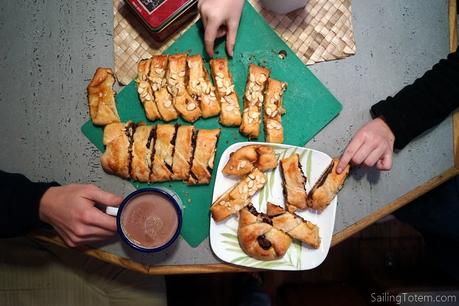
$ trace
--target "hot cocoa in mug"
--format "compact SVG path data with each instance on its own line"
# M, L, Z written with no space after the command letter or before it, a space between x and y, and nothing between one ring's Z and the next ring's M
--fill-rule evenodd
M153 252L162 250L166 248L174 242L180 232L182 217L179 205L173 195L169 192L165 190L156 188L140 189L132 193L125 198L118 209L113 207L107 208L107 214L116 215L118 231L120 235L127 244L138 250L148 252Z

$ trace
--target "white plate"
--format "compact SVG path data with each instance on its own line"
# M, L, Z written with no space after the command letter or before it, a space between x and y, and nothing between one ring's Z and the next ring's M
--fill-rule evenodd
M313 249L295 240L283 258L271 261L261 261L250 257L243 252L239 245L237 237L238 217L233 216L221 222L217 223L210 217L210 241L211 247L216 256L227 263L248 267L275 270L306 270L315 268L322 263L328 254L334 227L337 198L336 196L328 207L321 213L310 210L306 210L297 212L301 217L312 222L318 226L321 239L321 246L317 249ZM232 145L226 149L221 158L218 167L213 196L213 201L235 184L238 180L232 177L228 177L222 174L222 170L227 162L231 153L244 146L252 144L260 144L272 146L280 160L297 152L300 156L300 163L307 179L306 188L308 192L331 163L331 157L324 153L315 150L287 145L252 142L240 142ZM282 180L279 167L274 170L267 172L268 181L264 188L254 195L252 202L255 208L261 212L266 212L266 205L267 201L284 207Z

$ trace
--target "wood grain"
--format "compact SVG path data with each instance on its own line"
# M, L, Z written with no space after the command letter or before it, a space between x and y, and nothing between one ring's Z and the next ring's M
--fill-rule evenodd
M456 51L458 44L457 37L458 39L457 26L457 0L449 0L448 14L449 20L449 25L450 47L450 52ZM452 119L453 117L453 140L454 160L454 164L457 169L459 169L459 112L457 109L453 114Z

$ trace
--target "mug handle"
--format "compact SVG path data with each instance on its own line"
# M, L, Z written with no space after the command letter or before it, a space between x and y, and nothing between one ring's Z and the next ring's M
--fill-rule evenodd
M105 210L105 213L109 215L114 216L116 217L118 213L119 208L117 207L107 206Z

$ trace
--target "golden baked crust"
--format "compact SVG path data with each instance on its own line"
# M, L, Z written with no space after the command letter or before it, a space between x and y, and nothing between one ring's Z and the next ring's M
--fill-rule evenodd
M238 96L237 95L234 89L234 85L230 71L229 71L227 59L211 59L210 64L212 77L217 89L216 92L217 99L221 104L220 123L225 126L239 126L242 120Z
M272 226L271 220L263 214L257 212L253 206L249 206L241 209L239 218L238 235L239 244L244 252L251 257L261 260L272 260L280 258L284 256L290 246L292 241L290 237L281 231Z
M129 132L131 126L132 126L130 122L126 123L112 123L105 126L104 130L103 143L106 148L100 159L102 167L107 173L114 174L123 178L129 178L130 176L129 170L130 160L130 142L129 135L133 132Z
M174 148L174 140L176 132L176 126L168 124L158 124L156 127L156 138L154 148L154 156L152 165L152 169L150 177L150 182L157 182L168 181L172 179L173 152Z
M222 172L223 174L227 175L231 175L242 176L247 174L251 172L255 167L259 169L264 172L265 171L276 168L278 163L277 158L272 148L268 146L258 145L249 145L240 148L234 152L230 153L230 157Z
M329 167L325 171L319 179L311 190L308 197L308 207L321 211L327 207L342 187L346 178L347 178L350 168L348 164L341 174L336 174L336 168L339 162L338 158L333 160Z
M217 100L215 92L215 88L212 84L209 79L208 73L204 65L203 58L199 55L188 56L187 61L189 70L188 85L187 89L189 93L195 100L200 102L200 106L202 113L202 117L205 118L216 116L220 113L220 104Z
M158 108L157 108L151 83L148 77L149 76L152 59L144 59L138 62L138 75L136 80L137 86L137 90L140 99L145 111L147 119L153 121L161 118Z
M157 55L152 57L152 60L150 68L149 79L151 83L151 86L155 96L155 100L157 107L162 119L165 121L169 121L177 119L178 114L174 107L172 97L167 88L166 76L166 72L168 67L168 55Z
M271 218L273 226L287 234L294 239L299 240L314 248L318 248L320 246L320 242L319 230L318 226L310 222L305 220L299 216L295 214L286 211L281 207L269 202L267 204L267 215Z
M221 221L237 213L241 209L249 204L254 194L264 187L266 183L266 178L265 174L255 167L250 174L243 178L214 202L210 208L213 219L217 222Z
M305 189L306 179L302 170L301 165L299 161L299 154L294 154L280 161L281 167L280 167L283 179L283 187L286 204L288 211L293 212L297 209L305 209L307 206L307 194Z
M173 167L172 165L173 174L172 178L175 180L187 180L189 177L193 152L193 142L194 126L180 126L177 130L176 137L174 154L173 159Z
M240 132L249 138L258 138L260 130L260 124L261 120L260 116L262 103L264 99L263 95L266 82L269 78L270 70L250 63L246 84L244 99L244 110L242 116L242 123L240 127Z
M115 81L114 74L110 68L97 68L97 69L90 83L87 88L89 111L92 120L95 125L106 125L111 123L120 122L119 116L116 108L115 97L115 93L112 88Z
M214 164L214 160L218 141L220 133L220 129L216 129L212 130L198 130L195 142L195 146L190 174L187 182L192 185L197 184L208 184L210 181Z
M275 80L270 78L267 83L266 88L264 100L264 124L265 138L266 142L277 143L283 143L283 128L281 122L281 117L285 112L282 101L283 97L283 94L287 87L287 83Z
M183 119L189 122L193 122L201 117L201 111L198 102L191 96L187 92L185 84L187 61L187 55L183 53L169 56L168 70L167 75L167 87L169 92L173 98L173 104L178 113L180 114Z
M150 176L152 155L152 151L154 144L154 138L153 140L154 132L153 128L154 127L150 126L141 125L136 128L133 138L132 151L132 158L130 174L132 179L142 182L149 182Z

